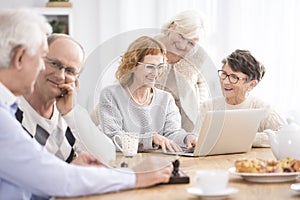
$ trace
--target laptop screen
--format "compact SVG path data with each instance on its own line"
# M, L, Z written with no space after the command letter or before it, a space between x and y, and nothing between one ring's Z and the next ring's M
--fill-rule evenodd
M208 111L206 114L199 132L197 145L196 145L194 153L195 156L201 156L221 154L235 153L239 153L246 152L250 150L257 131L260 123L265 114L265 110L261 109L243 109L239 110L226 110Z

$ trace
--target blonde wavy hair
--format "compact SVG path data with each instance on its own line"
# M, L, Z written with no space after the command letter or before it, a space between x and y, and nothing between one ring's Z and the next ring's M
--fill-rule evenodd
M132 73L135 66L137 66L138 62L143 62L145 56L150 55L159 55L161 54L164 58L164 62L166 62L166 49L164 45L165 44L163 44L157 40L151 37L145 36L141 36L134 41L130 44L127 50L122 57L120 64L117 71L115 75L116 77L119 81L122 86L125 86L131 83L133 79L133 73Z

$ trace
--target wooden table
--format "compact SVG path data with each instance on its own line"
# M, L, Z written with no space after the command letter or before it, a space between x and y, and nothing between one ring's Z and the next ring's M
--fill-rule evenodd
M226 170L234 166L235 159L248 158L275 159L269 148L253 148L250 152L241 154L235 154L212 156L192 158L190 157L180 157L180 169L191 178L190 184L160 185L144 189L138 189L106 194L77 198L71 198L74 199L78 199L95 200L99 199L104 200L127 200L125 199L134 200L142 200L155 199L162 200L179 199L177 200L187 199L192 200L200 198L192 195L187 192L188 188L194 186L193 178L197 170L206 169L222 169ZM241 177L230 174L229 187L233 187L238 188L239 192L230 196L229 199L236 199L241 200L245 199L250 200L270 199L275 200L300 199L300 193L294 191L290 189L290 185L297 182L297 180L291 182L277 183L254 183L245 181ZM142 157L154 155L168 156L163 154L151 153L143 153ZM175 157L168 155L170 159L175 159Z

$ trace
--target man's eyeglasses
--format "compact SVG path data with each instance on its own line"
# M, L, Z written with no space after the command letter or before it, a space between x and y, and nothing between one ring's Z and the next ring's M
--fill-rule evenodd
M247 80L246 76L245 78L238 77L237 75L233 74L228 74L224 71L222 70L218 70L218 74L220 78L220 79L224 80L228 77L230 83L235 84L240 80Z
M65 74L69 76L77 76L78 74L77 70L74 68L70 67L66 67L58 61L47 57L45 57L45 61L53 68L56 69L61 70L63 69Z
M161 63L157 65L145 63L139 62L137 63L140 64L144 66L146 72L149 73L150 73L156 70L158 74L161 74L166 68L167 70L168 64L166 63Z

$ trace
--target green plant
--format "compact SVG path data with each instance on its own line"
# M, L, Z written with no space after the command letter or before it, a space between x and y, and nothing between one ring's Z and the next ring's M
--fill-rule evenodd
M68 30L67 23L63 21L61 21L53 20L49 22L52 27L53 31L53 33L63 33L68 34Z

